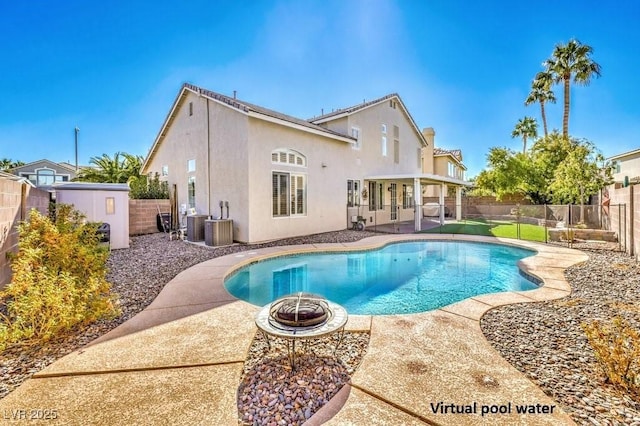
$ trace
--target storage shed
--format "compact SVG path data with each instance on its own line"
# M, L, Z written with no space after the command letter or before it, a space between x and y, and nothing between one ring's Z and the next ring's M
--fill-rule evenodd
M75 209L85 214L88 221L95 222L101 222L109 225L102 228L107 231L111 249L129 248L129 188L127 184L100 183L71 182L55 184L51 188L55 191L56 203L73 204Z

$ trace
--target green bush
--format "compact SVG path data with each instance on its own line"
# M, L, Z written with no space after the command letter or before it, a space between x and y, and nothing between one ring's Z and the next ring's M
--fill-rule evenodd
M155 175L143 175L130 179L129 183L130 189L130 193L129 195L131 199L169 199L169 187L167 181L161 181L157 172Z
M35 209L30 212L29 220L19 225L19 249L12 259L13 278L10 284L0 292L0 350L10 344L25 341L45 341L58 336L76 327L88 324L102 318L116 316L119 312L115 298L106 279L107 269L108 248L100 246L97 231L98 223L84 223L84 217L70 205L56 205L55 220L42 215Z
M609 325L596 320L582 325L590 344L594 350L596 358L602 367L608 382L620 390L634 397L636 401L640 401L640 333L621 317L615 317Z

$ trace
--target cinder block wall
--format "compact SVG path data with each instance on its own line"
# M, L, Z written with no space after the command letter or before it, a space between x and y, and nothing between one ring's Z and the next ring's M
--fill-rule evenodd
M640 259L640 185L632 185L625 188L616 188L612 185L608 189L611 204L608 224L608 229L617 232L621 231L620 242L626 245L626 252L634 255L636 259ZM625 206L618 207L621 203Z
M137 235L148 234L158 232L157 221L158 207L162 213L170 213L170 200L166 199L129 199L129 235Z
M50 198L48 192L34 188L27 184L2 177L0 177L0 288L5 287L11 280L12 273L10 263L7 254L11 252L16 252L18 247L18 237L17 226L19 222L27 219L29 211L33 208L37 209L43 214L47 214Z

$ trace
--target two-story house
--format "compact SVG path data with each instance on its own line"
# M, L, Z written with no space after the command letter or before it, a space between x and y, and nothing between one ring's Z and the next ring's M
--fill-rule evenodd
M424 150L429 144L398 95L394 94L307 120L300 119L185 83L180 91L143 165L143 173L157 172L177 189L177 202L188 209L212 217L229 216L234 222L234 239L243 242L255 242L344 229L349 226L353 210L364 216L376 210L379 224L385 221L416 220L416 230L420 228L422 185L452 185L459 188L467 183L460 179L423 172Z

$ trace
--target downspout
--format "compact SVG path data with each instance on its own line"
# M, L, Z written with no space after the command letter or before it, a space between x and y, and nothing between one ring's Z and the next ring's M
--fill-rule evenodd
M210 154L211 147L210 144L210 114L209 99L207 96L206 101L207 125L207 168L206 166L207 174L207 216L210 220L211 216L211 201L210 203L211 195L211 189Z

